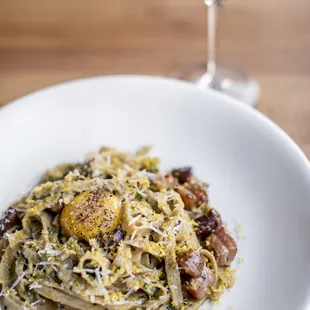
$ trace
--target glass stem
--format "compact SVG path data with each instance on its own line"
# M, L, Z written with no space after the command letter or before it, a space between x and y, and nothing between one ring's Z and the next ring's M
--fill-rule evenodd
M207 50L207 64L206 71L207 69L207 74L211 80L212 81L214 80L216 72L216 35L217 13L217 1L215 0L205 0L205 4L207 5L208 9L207 33L207 41L208 45Z

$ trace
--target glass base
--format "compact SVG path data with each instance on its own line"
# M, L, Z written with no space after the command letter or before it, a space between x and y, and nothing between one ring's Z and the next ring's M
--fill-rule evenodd
M253 107L257 105L259 101L260 95L260 87L258 83L243 72L228 65L221 64L217 64L215 77L213 80L206 72L206 64L199 64L197 65L189 66L180 71L176 73L176 78L192 82L197 83L198 87L203 89L208 88L212 88L234 98L244 102L249 105Z

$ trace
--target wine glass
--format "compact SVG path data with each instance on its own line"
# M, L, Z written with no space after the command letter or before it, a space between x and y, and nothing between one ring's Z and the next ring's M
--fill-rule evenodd
M211 88L242 101L251 106L254 106L258 103L260 95L260 88L258 83L244 72L233 67L216 62L216 35L217 13L217 8L224 5L225 0L203 0L208 9L208 19L207 28L208 43L207 62L205 63L189 66L179 71L176 75L177 78L197 83L198 87L204 89Z

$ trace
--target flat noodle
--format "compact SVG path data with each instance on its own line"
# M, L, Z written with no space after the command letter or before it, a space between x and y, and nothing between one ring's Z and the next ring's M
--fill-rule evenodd
M17 252L17 247L13 248L9 247L8 246L5 250L1 260L0 267L0 282L1 284L5 284L13 280L14 278L14 274L12 274L11 270L13 265L15 262L15 256Z
M175 242L175 238L173 234L171 234L168 238L169 244L167 250L167 256L165 262L165 266L167 277L168 283L171 293L172 297L173 305L178 310L183 302L183 298L180 274L178 270L178 267L176 259L175 248L176 243Z
M76 310L80 309L95 310L166 310L170 309L189 310L197 309L211 296L204 296L199 300L194 300L182 286L181 270L178 265L178 255L192 250L199 251L205 256L212 271L226 288L232 282L231 274L218 273L218 266L212 253L201 248L205 243L199 239L195 230L195 224L186 210L181 196L176 192L175 179L171 174L165 175L159 172L159 159L147 156L148 148L144 148L136 154L129 154L105 147L98 152L90 154L84 163L62 165L53 170L48 171L43 182L32 189L30 193L12 206L19 211L15 225L5 232L0 242L0 283L1 287L0 302L0 310L6 305L9 310L21 309L26 310ZM202 215L207 207L205 203L200 209L195 210L195 215ZM213 291L217 294L222 292L221 288L215 287ZM82 212L77 208L83 206Z
M139 238L135 238L137 239L125 241L125 243L133 247L135 247L139 249L156 257L160 258L165 256L165 253L163 249L157 243L150 241L144 240Z
M51 299L56 302L59 303L64 304L64 305L78 309L99 310L106 310L106 307L97 305L96 306L91 304L90 303L77 298L76 296L71 296L65 293L53 288L42 285L42 287L40 288L36 288L35 291L42 296Z
M3 255L3 251L8 245L8 241L5 239L1 239L0 242L0 260L1 260Z
M8 309L13 310L19 310L23 309L23 303L19 300L18 296L10 295L5 297L4 298L4 304Z
M211 252L205 249L201 249L200 252L211 262L213 271L216 277L218 276L218 269L215 257L214 256Z

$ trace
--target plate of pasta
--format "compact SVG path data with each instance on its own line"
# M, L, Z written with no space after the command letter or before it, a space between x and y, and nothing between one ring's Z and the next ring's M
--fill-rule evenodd
M231 99L212 91L204 92L187 83L161 78L137 76L115 76L94 78L70 82L48 88L22 98L0 110L0 143L1 147L0 176L0 205L3 216L0 221L0 309L46 310L50 309L131 310L249 309L253 310L290 309L307 309L310 265L309 229L310 173L308 161L296 145L273 123L257 112Z

